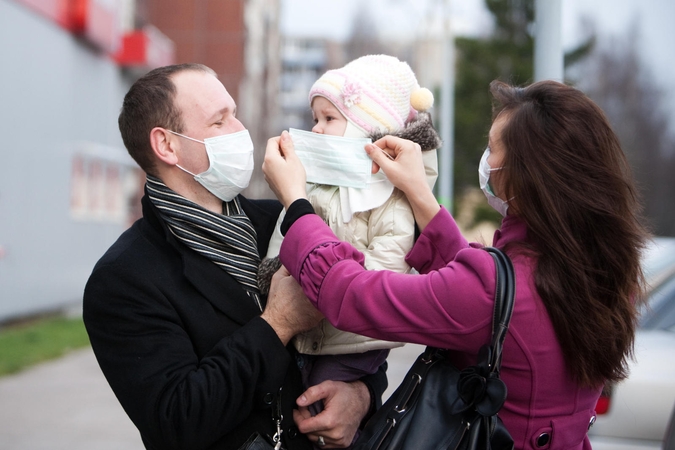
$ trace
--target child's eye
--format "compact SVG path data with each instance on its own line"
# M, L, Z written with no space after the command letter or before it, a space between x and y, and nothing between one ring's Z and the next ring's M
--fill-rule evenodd
M313 121L314 124L317 124L318 123L318 119L316 118L314 118Z
M329 122L336 119L333 118L335 117L329 116L328 116L327 115L326 120Z

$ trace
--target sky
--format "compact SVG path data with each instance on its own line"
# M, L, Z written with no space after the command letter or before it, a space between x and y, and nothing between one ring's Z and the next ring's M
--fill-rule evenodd
M636 21L640 31L638 44L645 62L650 69L659 86L664 92L664 106L670 114L671 129L675 134L675 84L673 80L675 73L675 0L562 0L562 35L564 50L570 50L583 38L580 34L582 15L592 19L596 24L599 34L624 35ZM284 34L299 36L318 36L341 40L347 39L354 15L366 4L382 36L391 39L410 39L416 35L418 26L429 11L439 11L444 0L344 0L336 1L314 0L281 0L281 27ZM449 0L450 6L453 15L452 28L455 35L474 36L490 34L491 16L485 9L483 0Z

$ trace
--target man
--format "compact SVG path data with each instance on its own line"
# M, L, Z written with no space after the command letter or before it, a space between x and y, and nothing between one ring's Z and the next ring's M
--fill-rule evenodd
M236 118L236 104L210 68L190 64L158 68L137 81L126 95L119 120L122 137L131 156L147 174L146 194L142 200L143 217L124 233L95 266L84 292L84 319L98 363L123 407L139 430L147 449L237 449L257 432L270 437L280 436L285 449L311 449L311 441L328 447L348 445L362 419L373 410L387 384L383 368L373 376L351 384L326 382L303 393L300 410L293 411L303 388L293 349L287 345L293 334L311 327L320 319L319 313L263 310L266 300L257 290L256 269L265 251L282 205L275 201L250 201L239 195L251 176L253 146L243 125ZM277 276L269 296L302 296L301 290L290 277ZM326 411L310 419L305 406L324 398Z

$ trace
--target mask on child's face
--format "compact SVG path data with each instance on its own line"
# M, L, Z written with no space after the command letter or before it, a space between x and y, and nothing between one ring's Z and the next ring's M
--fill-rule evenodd
M248 130L238 132L205 139L202 141L168 130L173 134L205 145L210 167L205 171L196 175L177 164L177 167L189 174L207 190L223 201L229 202L248 186L254 166L253 152L254 148Z
M289 132L293 142L295 151L305 168L307 182L328 185L358 188L365 188L371 177L372 161L365 151L365 145L373 142L367 138L350 138L324 135L290 128Z
M500 170L504 167L491 168L487 160L490 154L490 149L488 146L484 152L479 164L479 184L487 199L490 206L492 207L504 217L507 215L508 206L508 202L501 199L495 195L489 183L490 172Z

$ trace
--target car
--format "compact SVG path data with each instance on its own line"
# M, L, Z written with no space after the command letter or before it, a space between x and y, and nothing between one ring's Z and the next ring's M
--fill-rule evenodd
M616 385L607 386L596 407L596 421L588 432L594 450L635 450L662 449L671 417L675 406L675 238L654 238L643 255L643 268L647 283L647 300L641 312L635 340L635 359L629 362L629 377Z
M669 423L664 439L663 446L663 450L675 450L675 407L674 407L670 417Z

